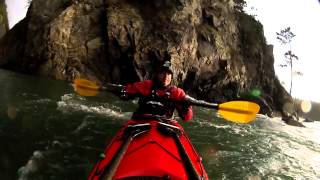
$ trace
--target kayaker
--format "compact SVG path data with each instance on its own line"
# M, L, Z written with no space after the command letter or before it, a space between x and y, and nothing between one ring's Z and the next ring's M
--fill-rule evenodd
M135 97L139 97L139 106L137 110L133 113L133 119L140 118L146 115L156 115L163 116L167 118L172 118L175 109L177 109L179 115L184 121L188 121L193 118L193 113L192 106L187 103L182 103L186 96L184 90L173 85L172 84L172 80L173 72L171 62L167 60L161 65L157 68L154 75L152 79L125 85L121 93L121 97L124 99L130 99ZM179 102L181 103L174 103Z
M115 85L102 86L106 89L118 95L121 88L120 97L127 100L137 97L139 98L137 110L133 114L132 118L124 125L107 147L101 160L95 166L90 174L88 179L93 180L105 179L109 180L116 179L170 179L174 180L178 179L185 180L209 180L201 161L201 157L198 155L180 124L175 121L160 121L164 118L158 118L159 116L168 119L172 119L174 110L177 109L179 116L185 121L189 121L193 115L192 106L188 103L181 103L189 98L182 89L172 85L172 80L173 72L170 61L166 61L157 68L152 79L134 83L123 86Z

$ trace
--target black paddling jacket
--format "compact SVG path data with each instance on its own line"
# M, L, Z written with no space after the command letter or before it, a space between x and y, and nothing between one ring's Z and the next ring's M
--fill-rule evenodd
M135 113L136 114L148 114L164 116L168 118L171 118L175 109L177 109L179 115L184 121L188 121L192 119L193 113L191 106L183 107L183 105L178 103L173 103L176 102L183 101L185 98L185 92L180 88L173 86L167 88L159 89L155 89L153 81L149 80L145 80L147 81L138 82L131 84L126 85L124 88L124 94L128 96L139 96L139 106Z

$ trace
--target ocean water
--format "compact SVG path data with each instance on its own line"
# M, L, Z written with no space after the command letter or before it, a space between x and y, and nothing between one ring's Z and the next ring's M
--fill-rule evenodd
M137 101L122 101L114 95L107 93L101 93L94 97L82 97L74 93L72 86L65 82L30 76L23 75L7 71L0 70L0 81L2 85L0 89L0 175L1 179L18 179L22 180L47 179L86 179L95 163L107 144L124 122L129 119L137 105ZM195 107L194 119L188 123L181 122L195 147L203 159L203 163L210 179L248 179L252 180L267 179L320 179L320 125L319 121L304 123L305 128L296 127L287 125L278 118L269 118L259 114L252 124L237 124L220 119L214 110Z

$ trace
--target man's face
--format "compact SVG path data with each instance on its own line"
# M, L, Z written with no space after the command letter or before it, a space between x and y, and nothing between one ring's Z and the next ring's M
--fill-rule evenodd
M167 71L162 71L164 72L160 72L158 75L159 82L165 87L169 86L171 82L172 78L172 74L171 73Z

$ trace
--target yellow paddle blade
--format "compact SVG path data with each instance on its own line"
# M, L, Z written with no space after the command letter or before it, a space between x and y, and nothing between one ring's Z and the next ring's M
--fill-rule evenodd
M83 88L94 90L99 90L100 87L94 82L86 79L75 79L74 81L74 85L78 87Z
M84 79L75 79L73 85L74 89L79 95L84 96L96 96L98 94L99 86L95 83L91 81Z
M257 104L252 102L244 101L231 101L219 105L218 109L218 113L225 119L233 122L240 123L249 123L255 119L256 115L259 111L260 110L260 106Z
M95 96L97 95L99 91L87 89L88 88L83 88L79 86L73 86L75 91L80 95L83 96Z

